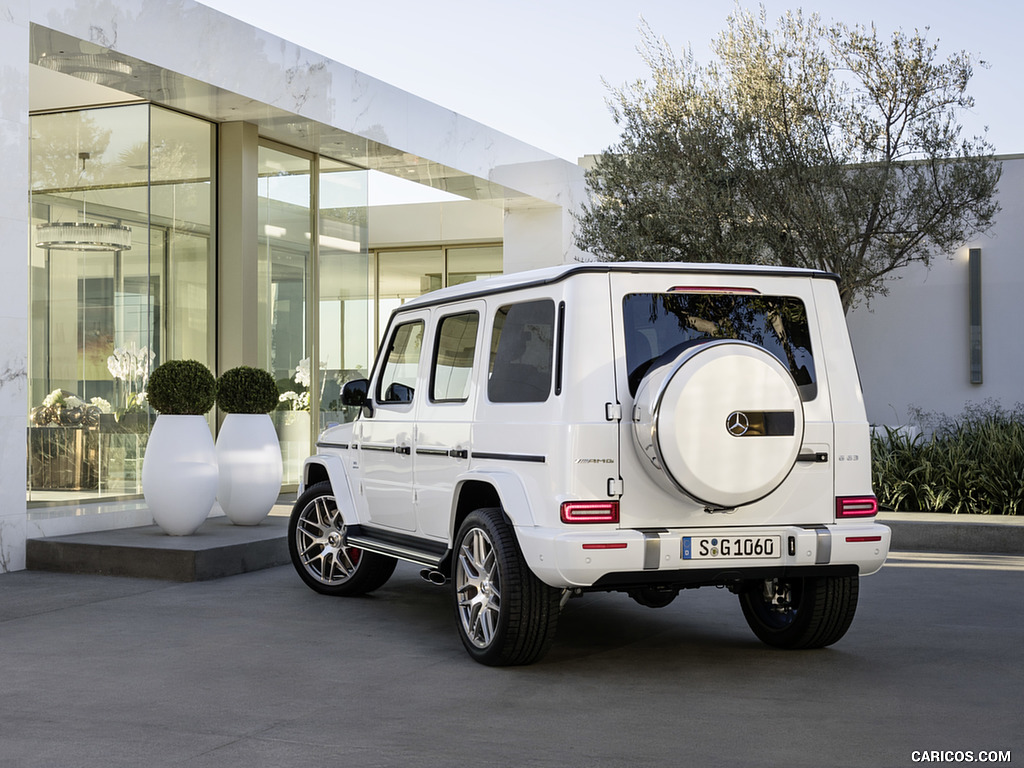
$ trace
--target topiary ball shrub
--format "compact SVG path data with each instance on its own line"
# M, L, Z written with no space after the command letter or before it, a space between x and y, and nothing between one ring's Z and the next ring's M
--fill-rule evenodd
M176 415L205 415L212 407L216 398L216 380L207 367L195 360L172 360L164 363L157 367L150 376L147 391L147 398L152 407L161 414Z
M216 401L219 409L225 413L246 414L266 414L275 409L279 401L279 392L273 376L265 370L247 366L239 366L223 373L218 380Z

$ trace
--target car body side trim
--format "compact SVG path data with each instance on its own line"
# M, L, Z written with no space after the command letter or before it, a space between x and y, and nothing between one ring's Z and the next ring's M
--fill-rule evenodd
M534 463L546 463L546 457L542 455L514 454L506 453L473 451L472 457L478 459L527 462Z

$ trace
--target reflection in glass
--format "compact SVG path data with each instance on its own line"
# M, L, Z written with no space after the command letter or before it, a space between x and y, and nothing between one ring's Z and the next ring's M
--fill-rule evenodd
M340 396L343 385L353 379L367 378L369 361L372 356L373 316L371 285L369 279L368 231L366 210L367 190L367 172L321 157L319 180L319 212L318 355L322 368L318 431L330 425L354 420L359 408L342 405Z
M259 366L273 373L284 398L275 416L284 464L283 484L297 484L302 462L311 452L311 413L316 407L318 388L322 380L319 369L312 361L311 320L308 309L311 282L312 216L312 159L266 146L260 146L258 194L259 332Z
M209 270L211 263L213 132L210 123L144 104L31 116L31 206L34 232L72 231L79 242L62 243L53 238L30 245L28 500L65 502L140 493L140 468L152 417L144 398L149 371L166 358L188 356L208 363ZM83 232L130 232L129 241L102 246Z

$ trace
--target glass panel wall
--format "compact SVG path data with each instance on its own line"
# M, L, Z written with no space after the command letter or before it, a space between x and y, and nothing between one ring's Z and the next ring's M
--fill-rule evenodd
M260 367L270 371L277 381L284 399L274 415L284 462L283 484L297 484L302 462L310 453L312 431L311 412L315 412L321 379L318 366L312 364L312 324L309 309L312 292L312 247L313 213L312 200L313 158L262 144L259 149L258 236L259 291L258 300Z
M503 249L501 245L488 245L486 246L467 246L451 247L447 249L447 285L454 285L470 282L487 277L503 274Z
M326 158L321 158L319 164L318 336L321 385L319 400L319 431L332 424L351 421L359 410L340 404L340 392L345 383L353 379L366 378L373 353L373 298L369 270L367 211L367 172Z
M378 337L383 334L390 313L406 301L444 286L444 250L440 248L421 248L421 249L377 251L376 257L376 302L378 313Z
M380 249L373 252L375 260L375 279L374 304L377 314L375 340L384 332L390 313L405 302L432 290L473 281L503 273L503 247L499 244L481 245L457 245L408 249Z
M57 503L140 494L141 462L152 418L144 396L150 370L166 358L187 356L211 364L207 324L211 310L213 130L211 124L146 104L31 116L31 203L33 230L29 256L30 274L28 500Z

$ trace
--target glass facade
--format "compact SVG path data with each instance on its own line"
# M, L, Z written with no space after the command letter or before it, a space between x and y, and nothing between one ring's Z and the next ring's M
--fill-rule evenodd
M310 303L312 274L313 189L313 163L312 158L261 144L259 148L258 214L258 271L259 367L271 371L285 397L274 418L281 445L284 464L283 483L297 484L302 461L309 453L311 433L312 394L316 389L311 368L312 341Z
M209 321L212 311L214 131L211 124L152 105L143 104L32 116L31 199L29 377L28 500L55 501L140 494L141 461L152 417L144 395L149 371L165 359L189 357L211 364Z
M336 161L321 157L319 162L318 217L318 299L317 330L319 367L317 371L318 381L319 429L354 419L357 410L340 403L341 388L349 380L366 378L375 351L374 322L375 306L369 267L369 232L367 220L367 173Z
M32 115L29 375L27 488L29 503L58 505L141 495L141 463L154 416L144 397L150 370L168 359L195 359L218 371L217 252L217 128L213 123L147 103ZM256 160L256 293L241 299L256 311L256 359L245 362L272 371L282 395L273 416L282 447L285 487L294 485L318 431L356 416L339 398L345 382L366 376L390 309L426 291L502 272L501 244L431 244L372 250L368 211L368 172L360 167L263 140L254 149Z
M374 299L376 332L375 337L379 340L391 312L406 301L429 291L501 274L503 270L503 247L499 244L437 246L403 249L378 249L373 252L375 263L375 288Z

